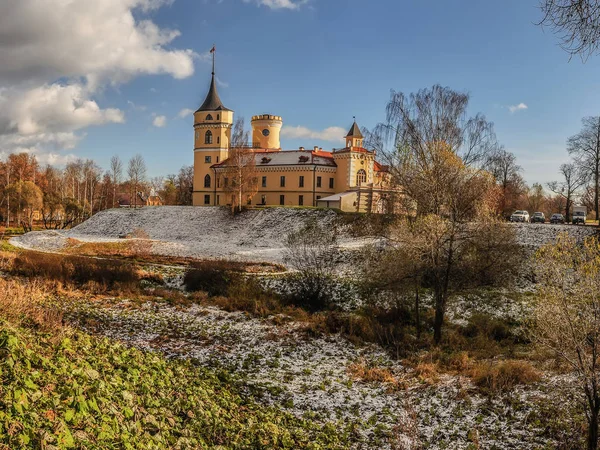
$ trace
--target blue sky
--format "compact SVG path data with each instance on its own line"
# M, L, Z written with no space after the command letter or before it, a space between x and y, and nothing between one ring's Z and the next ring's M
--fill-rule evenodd
M192 116L178 116L183 109L197 109L205 96L210 77L210 63L206 53L214 43L217 47L217 72L220 96L225 104L248 122L252 115L266 112L282 116L286 127L305 127L302 132L288 132L281 143L287 149L317 145L329 150L342 142L331 140L329 127L350 128L354 114L359 124L370 128L383 120L390 89L409 93L437 83L471 94L470 113L482 112L494 123L499 140L516 155L528 183L556 180L559 165L569 159L564 146L567 138L579 130L581 117L600 114L600 56L584 63L560 50L556 37L533 24L540 19L537 0L373 0L368 2L355 0L173 0L122 0L131 7L137 24L152 22L157 29L178 31L156 44L167 52L193 51L193 71L180 60L181 68L146 67L146 61L138 61L134 70L129 63L88 76L88 66L60 71L64 78L32 77L48 85L73 83L79 69L86 96L102 110L114 112L64 129L77 138L64 149L53 140L53 160L59 162L72 157L93 158L106 167L112 154L119 154L124 160L139 152L145 157L151 176L176 172L183 164L192 164ZM5 75L4 87L19 84ZM45 146L33 143L36 152L43 156ZM89 87L97 77L101 87ZM0 100L3 86L0 68ZM111 4L121 0L102 0ZM522 109L509 109L520 104Z

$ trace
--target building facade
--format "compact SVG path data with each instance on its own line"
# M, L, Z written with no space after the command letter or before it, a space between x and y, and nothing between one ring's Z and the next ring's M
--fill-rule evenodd
M387 168L376 161L374 151L363 148L364 138L355 120L345 138L346 147L329 151L316 147L309 149L301 147L297 150L282 150L280 143L280 132L283 122L280 116L263 114L253 116L251 122L252 144L243 150L250 155L250 162L255 188L253 193L243 200L247 205L270 206L315 206L337 208L345 211L372 212L386 212L389 208L391 193ZM230 157L230 146L234 112L223 105L218 94L213 70L211 82L206 99L194 115L194 177L193 204L199 206L227 205L233 202L228 176L234 163Z

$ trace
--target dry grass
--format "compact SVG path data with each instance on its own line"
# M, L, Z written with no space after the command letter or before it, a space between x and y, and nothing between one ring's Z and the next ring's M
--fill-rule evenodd
M24 325L45 331L54 332L63 328L62 313L48 304L47 300L50 292L54 290L52 284L41 281L36 281L25 283L19 280L12 280L0 279L0 317L5 320L16 326Z
M98 292L108 290L121 290L129 292L138 290L139 275L133 265L120 261L113 261L95 258L25 251L15 257L10 271L14 274L30 278L41 278L60 282L67 285L74 283L80 286L92 287Z
M389 388L395 389L401 386L402 384L394 375L389 368L374 366L363 361L359 361L348 366L347 371L349 375L352 379L367 383L382 383L387 384Z
M476 364L471 371L471 376L475 385L489 392L508 391L520 384L528 384L536 382L541 379L541 374L529 362L521 360L507 360L495 363L487 362Z

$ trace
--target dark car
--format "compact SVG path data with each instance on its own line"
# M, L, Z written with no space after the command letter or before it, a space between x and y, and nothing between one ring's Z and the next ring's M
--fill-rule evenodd
M532 222L530 223L545 223L545 216L543 212L535 212L532 216L530 221Z
M556 213L552 215L550 219L550 223L555 224L563 224L565 223L565 219L563 215L558 213Z

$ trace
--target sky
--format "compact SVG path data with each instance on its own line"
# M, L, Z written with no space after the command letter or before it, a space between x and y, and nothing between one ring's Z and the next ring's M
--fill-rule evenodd
M383 121L391 90L409 93L437 84L470 94L469 114L482 113L494 124L499 141L516 156L528 183L559 180L558 167L569 159L565 140L580 130L582 117L600 114L600 55L586 60L572 58L559 47L556 35L535 25L541 18L537 0L160 0L21 0L0 3L0 155L23 150L35 154L41 162L61 165L77 158L92 158L106 169L114 153L126 160L139 152L146 160L149 176L167 175L193 163L193 121L191 112L200 106L208 90L211 68L209 49L216 44L216 69L219 93L224 104L249 123L252 115L267 113L283 116L282 145L283 149L318 146L328 150L344 146L342 140L355 115L360 126L370 128Z

